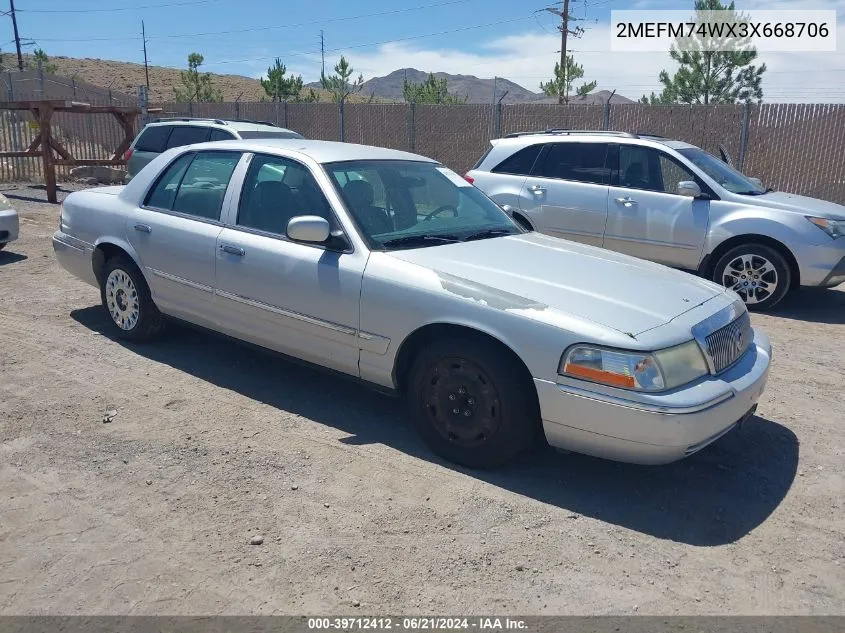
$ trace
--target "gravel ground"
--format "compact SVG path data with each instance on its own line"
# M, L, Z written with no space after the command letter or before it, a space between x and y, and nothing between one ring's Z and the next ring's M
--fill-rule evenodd
M753 315L754 324L771 335L775 351L770 381L754 420L693 457L665 467L635 467L539 448L513 465L494 472L474 472L451 466L430 454L403 416L401 402L368 389L206 333L178 327L163 341L142 346L109 339L97 291L71 277L57 266L49 243L58 215L39 188L0 186L21 211L21 238L0 254L0 609L0 614L498 613L503 614L845 614L845 521L843 517L845 412L845 291L798 291L773 315Z

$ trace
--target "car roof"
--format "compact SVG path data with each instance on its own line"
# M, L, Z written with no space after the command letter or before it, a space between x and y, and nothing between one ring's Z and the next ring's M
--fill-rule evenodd
M264 123L255 121L201 118L184 118L174 117L160 120L154 120L147 124L147 127L164 126L171 126L175 125L184 126L213 127L233 130L238 132L245 131L268 131L289 132L289 129L280 127L270 123Z
M437 163L434 159L403 151L365 145L341 142L303 139L289 139L259 138L257 139L229 140L191 145L191 149L225 149L249 152L291 152L306 156L318 163L326 163L362 160L396 160Z
M696 148L696 146L679 140L671 139L652 134L640 133L635 134L615 131L585 130L554 130L556 131L518 133L495 140L495 144L522 146L539 143L562 142L617 142L629 144L638 144L642 141L646 141L645 145L656 143L676 150Z

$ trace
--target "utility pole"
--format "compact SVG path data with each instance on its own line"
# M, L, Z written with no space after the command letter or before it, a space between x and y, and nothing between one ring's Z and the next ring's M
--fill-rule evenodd
M324 37L324 32L321 28L320 33L321 55L321 77L325 75L325 60Z
M20 71L23 73L24 67L21 49L21 44L17 25L14 0L10 0L10 13L12 21L17 54L18 66Z
M573 17L569 13L569 8L570 0L562 0L562 10L559 10L555 7L549 7L545 10L561 17L561 24L558 28L561 34L560 69L567 80L567 40L569 34L575 37L580 37L584 31L583 27L578 27L572 30L569 27L569 23L578 19ZM558 103L563 104L568 101L568 94L566 100L562 91L558 96Z
M145 35L145 27L143 19L142 22L142 35L143 45L144 63L146 84L147 92L149 93L150 84L149 79L148 67L147 48L147 41Z

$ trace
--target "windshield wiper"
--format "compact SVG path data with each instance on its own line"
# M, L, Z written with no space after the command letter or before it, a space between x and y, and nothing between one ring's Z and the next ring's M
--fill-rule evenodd
M497 229L490 229L473 233L463 238L463 241L470 241L490 238L514 234L513 229L503 228Z
M408 235L390 239L382 243L382 247L407 246L429 246L437 244L452 243L460 242L462 240L456 236L450 235L438 235L423 234L419 235Z

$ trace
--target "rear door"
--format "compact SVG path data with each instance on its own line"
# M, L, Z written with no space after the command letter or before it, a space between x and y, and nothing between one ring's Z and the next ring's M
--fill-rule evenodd
M519 201L521 208L538 231L552 235L597 246L602 245L607 213L608 188L610 171L607 163L608 143L598 142L561 142L546 144L534 165L532 173L524 182Z
M126 235L138 256L156 302L165 313L204 325L213 325L213 294L216 239L222 228L220 217L232 173L241 157L241 152L223 151L204 151L183 153L166 168L145 197L144 202L127 220Z
M707 186L675 158L655 148L635 145L619 144L612 153L614 163L613 184L610 188L607 223L604 241L605 248L683 269L696 270L700 261L709 222L710 200L689 198L678 194L678 183L682 181L696 181L704 190Z
M488 171L476 169L471 170L468 174L472 179L473 184L501 206L509 205L513 207L519 207L519 197L526 179L531 173L533 167L544 145L538 143L520 149L503 160Z

